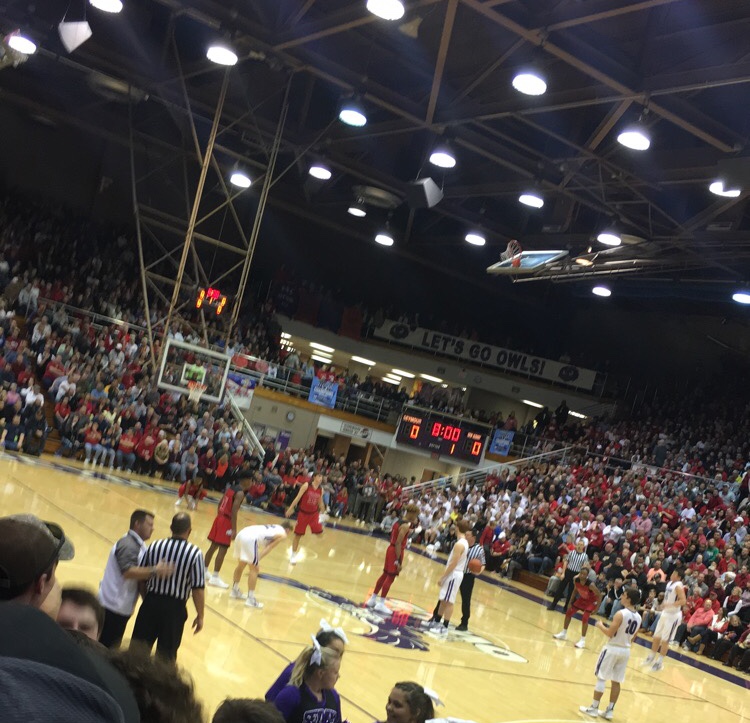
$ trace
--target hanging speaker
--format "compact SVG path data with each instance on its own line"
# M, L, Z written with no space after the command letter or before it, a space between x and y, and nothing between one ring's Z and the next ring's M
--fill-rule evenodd
M443 192L430 177L427 177L409 182L406 188L406 196L409 206L416 209L421 208L431 208L438 204L443 198Z
M59 24L58 29L61 41L68 53L71 53L91 37L92 32L88 22L84 21L69 22L63 21Z

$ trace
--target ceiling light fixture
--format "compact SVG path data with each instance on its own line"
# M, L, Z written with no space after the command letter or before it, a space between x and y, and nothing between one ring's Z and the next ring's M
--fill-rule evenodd
M364 218L367 214L367 210L365 205L361 201L357 201L349 206L347 211L349 214L358 218Z
M732 296L733 301L740 304L746 305L750 304L750 290L742 290L735 292Z
M325 352L330 354L334 353L335 349L315 342L310 342L310 346L318 351Z
M544 405L536 402L524 399L523 398L522 403L537 408L543 408Z
M420 374L420 377L425 380L439 384L443 382L443 380L439 378L426 374Z
M456 159L455 154L450 144L446 142L439 145L434 148L430 156L429 160L431 164L444 169L453 169L456 165Z
M311 354L311 359L318 361L324 364L332 364L332 359L318 354Z
M576 418L585 419L587 418L587 416L578 412L577 412L570 410L569 413L572 416Z
M529 190L522 193L518 198L519 202L527 206L538 209L544 207L544 200L542 196L539 192L533 190Z
M119 0L89 0L90 5L101 11L114 14L121 12L124 4Z
M339 120L345 124L354 127L362 127L366 125L367 121L367 116L361 103L355 98L350 98L343 101L342 102L339 112Z
M206 55L207 59L216 64L224 66L234 66L238 61L238 55L227 44L216 43L211 45L207 48Z
M375 237L375 242L383 246L389 247L394 244L394 239L389 231L380 231Z
M363 364L369 367L375 366L376 362L363 357L357 356L352 356L351 359L352 361Z
M725 188L725 184L723 180L719 179L710 184L709 187L710 192L716 195L723 197L735 198L741 195L741 188Z
M400 380L398 380L386 377L383 377L382 380L384 382L395 385L399 385L400 384Z
M31 55L35 53L37 49L37 45L32 40L18 32L6 36L5 43L13 50L24 55Z
M584 267L588 267L593 266L594 261L585 257L579 257L575 259L575 263L579 265Z
M393 368L391 374L409 378L415 378L415 374L405 371L403 371L399 369Z
M281 332L280 335L282 339L290 339L291 337L291 335L289 333L285 332Z
M597 296L605 298L610 297L612 293L610 289L605 286L600 285L592 288L592 293Z
M309 175L319 180L326 181L332 177L332 173L330 169L325 165L321 163L313 163L309 169Z
M230 183L236 187L243 189L249 188L251 186L252 182L250 178L243 170L235 169L230 176Z
M470 232L465 235L465 240L470 244L477 246L484 246L486 242L484 235L478 232Z
M620 144L630 149L638 151L645 151L651 146L651 136L649 131L641 120L625 127L618 135L617 139Z
M535 96L543 95L547 89L547 82L544 74L538 69L534 67L527 67L518 70L515 75L512 81L513 87L519 92L526 95Z
M399 0L367 0L366 5L367 10L378 17L385 20L392 21L398 20L402 18L405 12L404 4Z
M597 234L597 241L605 245L615 247L621 245L622 241L621 235L615 229L606 229Z

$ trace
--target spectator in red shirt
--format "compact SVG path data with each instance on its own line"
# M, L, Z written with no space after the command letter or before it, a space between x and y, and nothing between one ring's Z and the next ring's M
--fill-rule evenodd
M124 430L120 438L116 454L116 465L118 469L123 469L123 465L126 470L132 471L134 467L136 459L135 449L137 442L137 436L135 428Z

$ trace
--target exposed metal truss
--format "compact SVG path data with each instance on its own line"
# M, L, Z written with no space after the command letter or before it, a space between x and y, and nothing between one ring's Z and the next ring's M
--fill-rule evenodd
M364 2L299 0L243 4L198 0L131 0L122 18L94 25L94 37L71 56L60 55L48 28L57 11L32 15L11 3L5 16L46 33L40 54L20 68L0 73L0 98L122 143L132 135L120 105L97 96L87 79L102 73L140 92L133 113L134 165L141 167L139 183L153 189L155 179L163 179L164 195L138 194L137 212L149 250L144 261L147 287L160 299L175 302L181 283L200 285L215 277L206 248L223 255L222 276L230 266L244 289L250 270L244 260L260 232L257 193L249 200L237 197L226 185L227 172L236 161L251 169L271 208L297 219L299 228L321 240L331 232L368 244L374 225L352 220L344 212L356 184L373 185L403 198L407 181L427 172L426 157L438 138L449 137L460 153L458 169L436 179L444 186L445 200L428 212L399 207L389 220L402 235L395 252L475 283L492 283L480 277L486 260L515 236L528 248L562 247L593 260L592 267L564 266L541 277L575 281L609 273L738 281L750 276L750 227L746 192L737 199L718 199L706 192L719 160L745 154L749 129L743 109L750 105L750 59L746 45L750 13L733 0L641 0L590 0L584 3L567 0L412 0L399 24L384 23L366 11ZM617 128L644 111L656 143L645 157L623 150L614 140ZM514 68L533 59L546 68L550 91L539 99L519 95L509 87ZM340 95L357 92L371 111L367 127L356 132L333 122ZM241 62L226 74L203 58L204 45L219 34L237 49ZM643 242L598 254L591 237L600 226L613 222ZM335 178L323 188L310 186L299 160L312 151L325 156ZM488 233L489 249L478 263L465 260L462 240L465 229L479 225ZM533 215L517 205L518 192L533 183L545 192L545 211ZM213 154L205 151L222 77L227 77L226 96L216 127ZM210 183L206 205L186 205L202 182L191 170L204 166ZM283 170L265 187L261 184L275 149ZM49 97L47 83L69 87L69 104ZM273 145L287 90L288 116L277 146ZM163 201L179 185L180 209ZM179 244L188 235L198 244L191 252ZM42 64L44 72L30 73L34 63Z

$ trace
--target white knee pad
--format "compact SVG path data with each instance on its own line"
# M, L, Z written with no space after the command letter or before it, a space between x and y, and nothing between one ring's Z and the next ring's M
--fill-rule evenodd
M606 681L602 679L597 679L597 681L595 685L595 691L600 693L604 693L606 688Z

